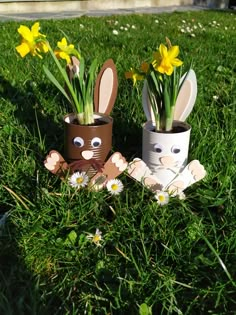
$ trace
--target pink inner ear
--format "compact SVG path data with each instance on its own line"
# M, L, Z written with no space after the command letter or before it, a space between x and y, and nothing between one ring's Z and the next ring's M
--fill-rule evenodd
M100 71L96 80L94 94L94 106L95 112L101 113L104 114L109 115L112 110L113 107L117 96L118 84L118 80L116 68L114 63L112 59L108 59L103 65L101 70Z
M107 68L103 73L101 83L100 81L99 94L99 112L104 113L106 112L106 110L108 107L112 93L113 89L113 85L114 79L113 72L111 68Z
M189 104L189 100L192 92L192 86L190 81L186 80L181 89L176 102L176 106L174 115L174 119L176 120L180 120L182 121L181 117L185 111Z

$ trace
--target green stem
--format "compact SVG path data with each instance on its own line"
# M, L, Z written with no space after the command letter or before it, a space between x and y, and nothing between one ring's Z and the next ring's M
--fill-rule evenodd
M49 51L52 57L65 81L66 85L68 88L73 100L74 106L76 107L77 113L79 113L81 112L81 108L76 95L65 70L62 67L60 63L54 53L52 49L51 48L50 44L48 42L47 46L48 44Z

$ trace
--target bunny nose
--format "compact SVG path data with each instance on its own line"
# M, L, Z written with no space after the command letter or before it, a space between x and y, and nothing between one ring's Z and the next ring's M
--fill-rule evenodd
M160 160L161 164L166 167L170 167L175 165L175 159L173 157L169 156L163 156L165 157L161 157Z
M92 158L94 154L94 152L89 150L86 150L81 152L82 157L86 160L88 160Z

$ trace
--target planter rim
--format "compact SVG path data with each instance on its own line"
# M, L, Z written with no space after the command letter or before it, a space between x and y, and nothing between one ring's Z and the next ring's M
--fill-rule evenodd
M64 115L63 119L66 124L71 124L71 125L80 126L82 128L90 127L97 128L101 127L103 125L82 125L72 124L71 119L72 121L75 118L76 114L74 113L70 113L65 115ZM107 123L111 123L113 122L113 118L110 116L105 114L99 113L94 112L93 116L96 120L97 119L101 120Z
M147 131L159 134L164 134L169 135L181 133L188 132L190 129L191 131L191 125L185 122L176 120L173 121L173 126L175 127L179 126L184 128L184 130L179 132L165 131L154 131L153 128L154 126L152 120L149 120L143 124L143 129L146 129Z

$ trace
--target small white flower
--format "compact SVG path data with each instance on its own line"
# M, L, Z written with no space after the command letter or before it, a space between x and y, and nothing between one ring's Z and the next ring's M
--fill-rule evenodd
M185 33L185 31L182 27L181 32L184 33Z
M128 31L128 28L126 27L123 29L126 31Z
M225 30L228 30L228 27L225 26Z
M134 25L131 26L132 29L136 29L136 26Z
M193 34L192 32L191 37L196 37L194 33Z
M169 200L169 194L167 192L159 191L155 194L155 199L156 199L158 204L162 206L163 205L164 205L168 204Z
M185 24L187 22L185 20L181 20L183 21L181 22Z
M215 24L218 22L214 21L211 23Z
M131 24L126 24L126 28L127 26L129 29L130 25Z
M73 174L69 179L69 184L73 187L77 188L84 187L88 184L89 178L86 174L85 172L77 172Z
M197 29L197 25L194 25L193 28L196 29Z
M213 97L214 100L218 100L219 98L219 96L215 95Z
M92 240L93 243L97 246L101 246L100 242L102 241L102 233L97 227L96 230L95 234L88 234L86 238L90 240Z
M114 25L117 25L119 22L116 20L114 23Z
M159 19L158 21L156 18L155 23L159 23Z
M108 181L106 186L108 191L113 195L117 195L121 193L123 189L123 185L121 181L117 179L113 179Z
M117 30L113 30L112 32L114 35L118 35L119 34Z
M80 28L84 28L84 25L82 24L80 24Z
M122 26L121 25L120 30L124 30L124 27Z

